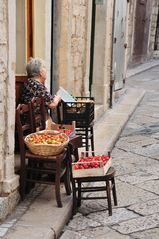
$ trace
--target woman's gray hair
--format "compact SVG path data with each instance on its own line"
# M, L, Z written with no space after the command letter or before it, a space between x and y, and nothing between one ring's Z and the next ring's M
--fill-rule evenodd
M42 68L43 67L45 67L45 64L43 60L39 58L30 58L30 59L27 65L26 66L27 76L30 78L34 77L39 75Z

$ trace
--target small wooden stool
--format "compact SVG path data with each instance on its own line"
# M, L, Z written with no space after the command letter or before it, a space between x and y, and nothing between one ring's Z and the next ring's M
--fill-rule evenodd
M114 205L117 205L117 199L115 183L115 177L114 179L115 173L115 169L112 167L110 167L110 168L106 174L107 175L102 176L88 177L76 178L72 178L72 182L73 198L73 212L72 210L73 215L75 215L77 211L77 206L78 208L81 204L81 200L85 200L102 199L107 199L108 204L108 208L109 216L113 215L112 214L111 191L112 192L114 203ZM100 197L84 197L83 198L82 193L87 192L96 192L99 191L106 191L106 196ZM104 186L84 186L83 188L82 183L89 182L101 182L99 181L104 182L107 184Z

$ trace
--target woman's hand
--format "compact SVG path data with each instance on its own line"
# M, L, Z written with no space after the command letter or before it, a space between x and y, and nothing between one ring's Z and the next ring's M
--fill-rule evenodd
M61 100L61 97L59 95L55 95L54 98L54 102L58 102L58 104Z
M56 108L60 101L61 101L61 97L57 95L54 96L54 101L49 104L48 107L52 109Z

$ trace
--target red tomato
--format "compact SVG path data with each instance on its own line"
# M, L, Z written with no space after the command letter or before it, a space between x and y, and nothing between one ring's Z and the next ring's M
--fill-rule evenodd
M74 168L75 170L79 169L79 167L77 163L75 166L74 164Z

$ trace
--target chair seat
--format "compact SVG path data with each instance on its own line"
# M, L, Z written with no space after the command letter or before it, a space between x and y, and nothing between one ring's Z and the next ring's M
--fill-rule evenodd
M28 166L25 167L28 175L25 179L28 182L33 183L50 184L54 184L55 186L55 190L57 202L58 207L62 207L61 197L60 192L60 186L61 178L66 172L67 178L69 173L69 171L68 173L70 163L69 163L67 155L67 148L65 148L62 153L58 154L59 155L47 156L43 156L34 154L29 151L26 152L25 157L28 158ZM65 185L67 194L70 195L71 193L71 187L70 189L68 178L67 179L68 180L64 180Z
M29 150L27 150L25 154L27 158L31 158L36 159L34 158L44 160L46 161L47 160L52 160L54 161L62 159L60 160L64 159L62 158L66 156L66 149L64 149L61 153L57 155L47 156L42 155L34 154Z

